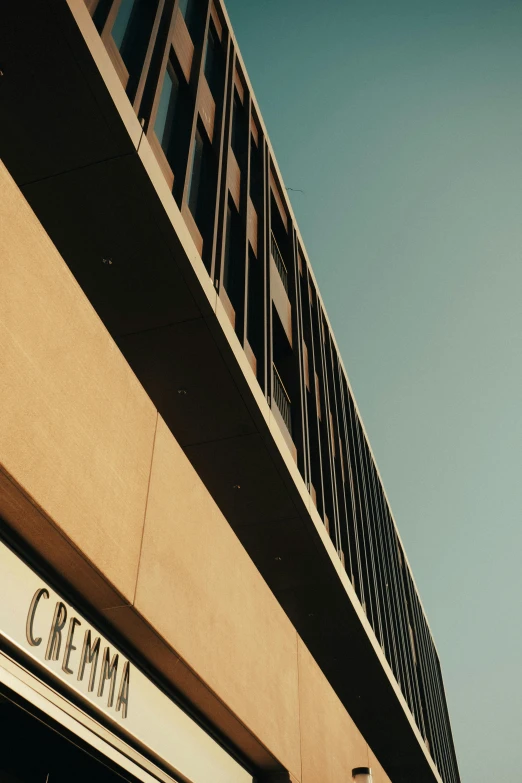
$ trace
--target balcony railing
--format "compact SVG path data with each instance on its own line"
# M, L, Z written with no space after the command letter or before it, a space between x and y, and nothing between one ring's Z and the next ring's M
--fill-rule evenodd
M289 433L292 435L291 412L291 401L275 365L273 365L273 398L281 415Z
M276 241L273 232L271 235L271 252L287 295L289 295L288 275L288 271L284 262L280 251Z

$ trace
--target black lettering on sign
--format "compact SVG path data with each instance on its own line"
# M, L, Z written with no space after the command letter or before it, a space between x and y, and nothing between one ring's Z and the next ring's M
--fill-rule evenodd
M100 698L103 694L105 683L108 679L110 683L107 704L108 707L112 707L114 698L114 693L116 682L117 671L118 667L119 655L115 653L110 663L110 648L106 647L104 651L102 666L98 690L98 695Z
M59 601L56 605L45 657L48 660L58 660L61 646L61 633L66 624L67 616L67 610L63 602Z
M103 697L108 683L107 708L114 708L124 720L128 714L130 679L130 663L122 658L121 678L118 682L119 653L114 653L111 660L111 646L104 647L96 695L99 699ZM44 658L48 661L61 661L61 670L68 675L74 674L76 665L74 659L71 663L71 654L79 648L74 643L76 629L83 624L76 616L70 616L62 657L60 655L62 647L62 633L67 625L68 609L62 601L57 601L54 612ZM77 673L77 681L83 681L86 673L86 667L90 666L88 689L90 693L94 692L98 670L98 663L101 651L101 636L93 637L93 633L89 628L85 633ZM41 600L51 598L48 588L40 588L34 594L30 604L26 621L26 639L30 646L37 647L42 643L42 636L36 636L34 626L36 613ZM116 703L114 707L116 693Z
M91 669L88 688L89 692L93 692L100 647L100 639L98 636L92 645L91 640L91 632L89 629L85 634L81 657L77 678L80 682L83 678L87 662L91 665Z
M69 661L71 652L77 649L73 644L73 639L74 633L76 626L81 625L81 623L76 617L72 617L69 623L69 627L62 666L63 671L68 674L74 674L73 670L69 668Z
M39 602L42 597L49 600L49 593L47 589L41 588L35 592L30 605L26 623L26 636L28 643L32 646L40 646L42 639L41 637L34 637L33 628L34 618Z
M124 667L120 684L120 687L116 704L116 711L121 711L121 715L124 720L127 716L128 708L129 689L130 669L130 665L128 661L126 661Z

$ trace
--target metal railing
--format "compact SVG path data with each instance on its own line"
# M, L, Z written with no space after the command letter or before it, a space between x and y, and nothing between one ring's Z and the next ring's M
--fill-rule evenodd
M278 372L274 364L273 365L273 398L281 415L290 435L292 435L291 410L291 401Z
M275 238L273 233L271 233L271 252L287 295L289 295L288 272Z

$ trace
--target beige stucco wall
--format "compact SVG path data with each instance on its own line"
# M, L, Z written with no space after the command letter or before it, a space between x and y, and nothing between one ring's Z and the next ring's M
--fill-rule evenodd
M302 766L302 783L349 782L350 772L355 766L369 766L372 770L373 783L388 783L389 779L366 742L301 639L298 644L300 722L301 732Z
M257 763L267 768L286 768L294 781L305 783L347 783L352 767L372 763L375 783L389 780L173 437L161 419L4 167L0 165L0 515L158 668Z
M272 751L277 747L277 757L295 775L300 771L297 661L297 637L295 631L165 424L159 419L156 437L135 603L135 608L220 697Z
M125 600L130 600L134 594L157 414L155 409L4 167L0 168L0 465L4 474L20 485L25 495L51 523L46 537L59 567L67 553L58 533L65 533L71 545L99 569ZM39 528L30 530L40 545ZM3 490L3 505L9 501Z

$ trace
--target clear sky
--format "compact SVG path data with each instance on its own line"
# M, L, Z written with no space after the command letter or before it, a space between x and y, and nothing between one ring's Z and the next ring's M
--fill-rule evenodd
M441 659L462 782L522 781L522 3L505 0L324 0L225 0L286 185L306 192L289 194L414 573Z

